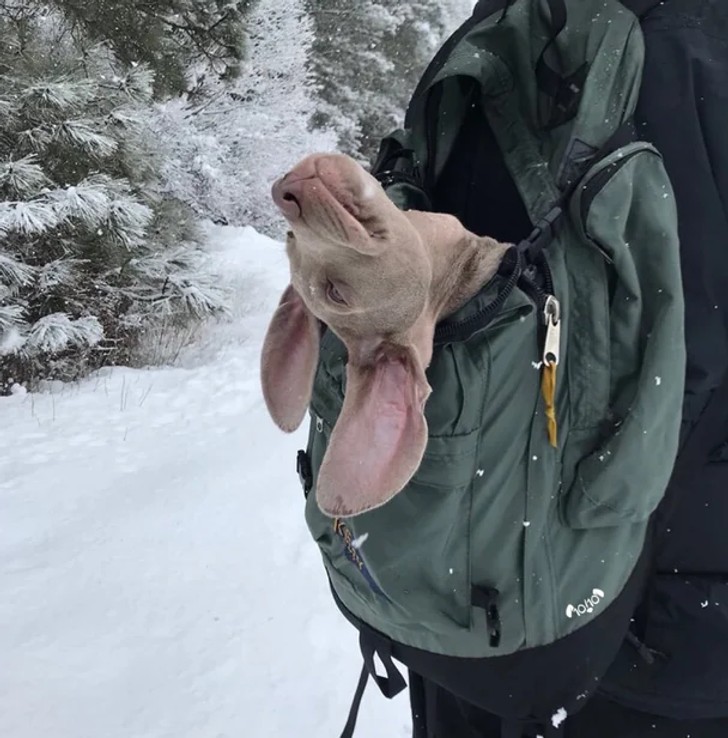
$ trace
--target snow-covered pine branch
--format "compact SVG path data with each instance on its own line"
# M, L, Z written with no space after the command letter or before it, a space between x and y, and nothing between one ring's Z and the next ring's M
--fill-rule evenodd
M162 157L155 135L148 124L153 104L154 73L146 64L122 65L106 43L84 37L80 26L69 33L68 19L50 3L36 2L45 12L23 16L22 23L0 16L0 33L5 43L0 49L0 114L4 123L0 143L0 344L4 358L0 362L0 388L10 375L18 382L48 377L70 378L104 363L129 361L140 336L158 321L198 319L225 309L224 296L217 290L200 247L202 241L189 208L164 191L159 178ZM138 266L159 261L158 273Z
M6 233L13 232L26 236L42 234L56 227L60 219L57 211L51 202L44 198L39 198L34 200L24 201L20 200L7 202L0 202L0 230Z
M19 159L0 162L0 193L4 193L12 197L31 197L39 193L46 185L51 184L34 154L29 154Z
M49 79L34 84L24 85L20 80L13 80L20 91L19 100L23 114L37 114L50 110L62 117L87 105L97 95L97 86L92 79L79 79L68 76L53 79Z
M101 342L104 337L104 330L99 320L93 316L88 316L75 319L64 313L54 313L40 318L31 326L20 351L30 354L40 354L44 353L53 354L73 348L86 348L95 346Z
M16 291L33 284L37 271L35 268L16 259L9 254L0 251L0 285L7 288L9 290Z

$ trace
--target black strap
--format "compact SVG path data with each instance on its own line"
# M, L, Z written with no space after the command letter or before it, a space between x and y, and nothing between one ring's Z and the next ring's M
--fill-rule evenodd
M654 8L664 2L664 0L621 0L621 3L636 16L641 19Z
M355 728L362 700L369 678L369 672L365 663L362 669L349 714L348 719L340 738L353 738Z
M557 38L567 25L567 12L565 0L546 0L549 6L551 31L549 38L540 55L536 67L536 77L539 90L554 98L561 96L564 80L563 69L555 70L548 66L545 56L549 48L555 44ZM622 0L622 4L639 18L643 17L652 9L663 2L663 0Z
M423 73L415 89L406 112L404 124L406 128L411 127L411 120L415 113L416 106L421 102L419 98L423 95L435 77L442 68L454 49L466 34L480 22L497 11L506 9L514 0L480 0L475 7L471 15L444 43L435 55Z
M492 648L496 648L500 645L501 637L501 623L500 614L498 608L498 601L500 594L497 589L490 587L482 587L473 586L471 592L471 601L473 606L483 610L486 616L486 621L489 637L489 644Z
M593 167L597 163L619 149L629 144L638 140L637 130L633 118L630 117L622 123L602 146L595 155L589 162L589 167Z
M392 645L391 641L372 632L361 630L359 641L365 667L378 686L383 695L388 699L392 699L406 688L406 681L394 664L392 658ZM374 654L379 657L386 671L386 677L377 674L374 662Z
M531 234L517 245L517 249L524 257L526 263L533 263L547 246L554 240L564 216L565 207L573 194L586 171L617 150L636 140L637 136L634 121L630 118L621 124L595 154L584 161L573 181L568 182L566 187L549 212L544 215L535 225Z
M540 90L551 97L556 98L559 94L563 79L562 70L554 70L548 66L545 57L548 50L555 42L557 38L566 26L567 16L566 6L564 0L547 0L551 17L550 21L551 31L549 38L538 59L535 72L538 86Z
M369 677L372 677L385 697L391 699L401 693L407 686L405 679L394 664L392 657L392 642L386 638L367 628L360 629L359 643L364 663L345 727L340 738L352 738L363 696ZM374 660L375 654L379 657L386 671L386 676L377 675Z

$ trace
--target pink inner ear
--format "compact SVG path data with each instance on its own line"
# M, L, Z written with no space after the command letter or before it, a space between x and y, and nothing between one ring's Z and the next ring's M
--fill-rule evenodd
M293 432L302 422L311 398L312 387L319 353L319 330L317 322L293 287L289 285L282 295L279 305L270 323L263 346L261 362L261 376L263 395L270 414L277 425L286 432Z
M324 513L333 517L350 517L383 505L405 486L419 467L427 442L427 424L422 410L430 389L418 360L411 351L396 349L383 354L373 366L359 367L350 364L347 369L347 385L345 401L340 416L332 434L319 474L316 493L319 506Z

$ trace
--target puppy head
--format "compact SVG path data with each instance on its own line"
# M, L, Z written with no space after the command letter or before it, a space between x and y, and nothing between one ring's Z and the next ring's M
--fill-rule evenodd
M290 432L300 425L308 407L318 357L319 319L340 337L348 350L346 397L318 475L316 495L321 511L334 517L349 517L381 506L405 486L419 465L428 439L423 409L430 390L424 371L430 359L434 319L427 311L433 269L422 238L406 216L388 199L378 182L350 158L340 155L316 155L307 158L273 186L272 198L290 224L287 246L292 281L284 293L267 332L262 355L262 389L271 416L282 429Z

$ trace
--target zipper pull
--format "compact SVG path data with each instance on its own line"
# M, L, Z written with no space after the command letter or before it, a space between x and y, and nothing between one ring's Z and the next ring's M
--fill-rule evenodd
M556 382L556 372L560 359L561 325L561 311L560 302L551 294L546 300L543 313L546 325L543 355L542 391L545 404L545 412L547 420L547 431L550 443L555 449L558 444L558 430L555 404Z
M544 308L544 318L546 325L546 333L544 345L543 362L546 367L559 365L560 355L561 321L561 312L560 303L554 296L550 295L547 299Z

